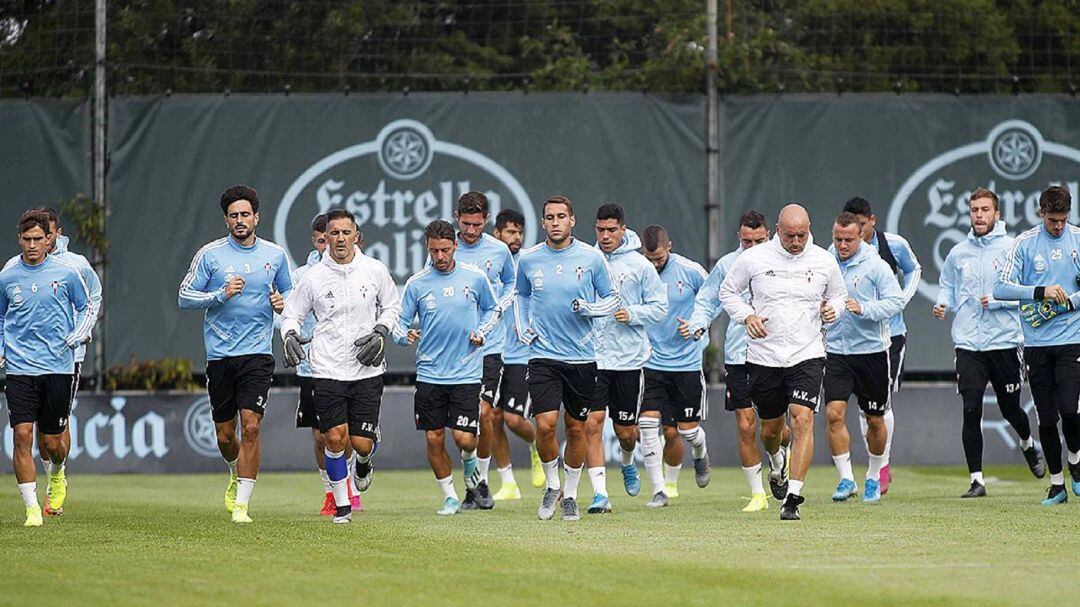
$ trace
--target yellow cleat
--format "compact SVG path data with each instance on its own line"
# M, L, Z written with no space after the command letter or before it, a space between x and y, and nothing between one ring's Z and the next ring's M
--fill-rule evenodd
M248 506L245 504L234 504L232 512L232 523L252 523L253 521L248 514Z
M531 477L532 485L536 488L541 488L545 486L546 482L546 478L539 455L535 448L535 444L531 448Z
M236 496L238 487L237 476L231 474L225 491L224 498L226 511L230 513L234 512Z
M42 509L36 504L35 505L26 507L26 519L24 523L24 527L39 527L43 525Z
M677 487L677 483L665 483L665 492L669 499L671 499L679 497L679 493Z
M500 488L491 498L495 501L520 500L522 496L519 488L516 483L505 483Z
M766 510L768 509L768 500L765 493L755 493L750 500L749 504L742 509L742 512L756 512Z
M63 467L55 474L50 474L46 492L46 502L45 513L51 516L58 516L63 514L63 505L66 499L67 485L66 474Z

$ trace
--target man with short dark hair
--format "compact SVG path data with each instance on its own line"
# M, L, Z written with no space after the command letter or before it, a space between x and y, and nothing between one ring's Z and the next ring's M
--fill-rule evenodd
M978 188L971 195L968 202L971 229L966 240L954 246L947 255L940 274L937 301L933 311L934 317L942 321L950 310L955 314L952 326L958 391L963 403L962 438L971 484L963 498L986 497L986 491L982 471L982 421L983 401L987 383L993 386L1000 412L1018 434L1022 452L1032 473L1038 478L1045 476L1045 465L1034 441L1027 415L1021 407L1021 389L1024 381L1023 358L1023 336L1019 318L1017 301L999 301L991 296L998 273L1014 240L1006 231L1006 225L1000 218L998 196L990 190Z
M67 261L49 254L50 217L42 211L35 210L22 214L18 224L18 239L22 253L19 262L0 271L0 368L6 368L5 393L13 437L13 468L26 513L25 527L36 527L44 524L36 492L36 467L32 453L35 428L41 433L40 452L50 460L49 498L53 509L60 513L67 493L66 481L62 472L69 444L61 440L70 414L76 383L74 350L88 338L96 319L91 313L90 293L77 268Z
M285 303L280 329L284 344L285 365L291 368L309 356L313 380L313 400L320 430L325 440L324 461L335 503L334 524L347 524L353 519L347 483L354 482L360 491L367 491L373 480L373 452L380 435L379 422L385 367L385 339L396 324L401 307L399 294L388 269L379 261L363 254L358 247L361 237L353 214L340 208L327 213L328 254L323 254L323 260L304 274ZM303 320L311 313L316 319L308 352L303 351L300 334ZM350 444L357 455L353 482L349 480L349 467L346 457L346 444Z
M454 442L462 454L466 488L475 488L477 481L477 435L480 430L480 404L476 397L480 390L483 371L483 343L500 322L494 291L485 273L477 267L455 261L455 252L459 246L453 227L447 221L435 220L425 228L425 237L431 264L408 280L405 287L401 312L393 331L395 341L401 345L417 344L417 375L414 398L416 428L425 432L428 460L444 498L442 507L436 513L444 516L458 514L462 505L453 486L452 465L445 448L445 428L450 428ZM418 321L418 329L409 328L415 317Z
M258 472L260 459L259 430L268 401L275 365L272 348L274 314L284 310L284 297L293 289L288 260L284 250L274 243L257 237L255 231L259 221L259 200L256 190L239 184L224 190L219 201L229 235L203 246L196 254L179 288L178 301L180 309L205 309L204 338L207 357L207 384L219 449L230 470L225 496L225 506L235 523L251 523L248 506ZM237 416L240 416L241 440L236 440Z
M1041 443L1050 477L1050 487L1042 504L1049 506L1065 503L1068 498L1063 471L1058 426L1059 417L1068 453L1068 464L1074 494L1080 495L1080 415L1077 410L1080 399L1080 324L1072 313L1080 303L1080 292L1076 288L1080 279L1080 227L1068 224L1071 208L1071 194L1063 186L1049 186L1039 197L1039 211L1043 224L1032 228L1017 237L1008 252L991 295L997 300L1020 302L1024 337L1024 357L1033 399L1036 407Z
M619 296L612 282L610 271L600 251L574 239L571 232L575 222L572 202L564 196L552 196L542 206L542 224L547 236L546 241L520 253L516 279L518 335L532 347L528 378L532 410L537 425L537 447L545 473L546 487L538 512L540 520L549 520L561 504L563 521L575 521L580 519L576 496L585 454L585 425L595 394L597 373L595 347L592 338L591 318L613 314L620 306ZM566 478L565 488L561 485L558 472L559 445L556 436L558 410L565 407L566 443L564 454Z

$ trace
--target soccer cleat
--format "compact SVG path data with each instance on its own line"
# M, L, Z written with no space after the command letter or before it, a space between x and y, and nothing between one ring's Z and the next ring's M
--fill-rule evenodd
M465 494L464 500L462 500L461 509L466 511L477 510L479 507L476 498L476 490L473 488L467 488Z
M336 510L335 500L332 492L327 492L325 495L324 503L320 511L320 515L325 516L333 516Z
M1030 470L1035 477L1040 479L1045 477L1046 469L1045 463L1040 452L1034 444L1028 449L1022 450L1022 453Z
M237 476L230 474L229 480L224 495L224 499L226 511L230 513L234 512L235 500L236 498L238 485L237 480Z
M336 507L335 514L332 520L332 524L347 524L351 523L352 517L352 513L351 506L347 505L346 506Z
M843 478L839 483L832 497L833 502L843 502L857 494L857 485L854 480Z
M633 497L638 495L640 491L640 478L635 464L621 465L621 469L625 490L629 496Z
M769 460L769 473L768 475L771 492L775 499L780 500L784 500L787 493L788 483L788 453L786 448L781 447L780 451L783 455L784 460L779 470L774 470L772 466L771 457Z
M367 491L371 486L373 479L373 461L362 464L358 460L355 465L354 475L354 479L357 489L361 492Z
M580 520L578 505L575 498L565 497L561 500L562 514L562 521L576 521Z
M665 483L665 491L664 491L668 498L673 499L679 497L679 494L676 481L676 483Z
M1047 491L1047 497L1040 503L1045 506L1050 506L1067 503L1068 499L1068 493L1064 485L1051 485Z
M608 496L603 494L596 493L590 505L587 510L588 514L609 513L613 511Z
M711 478L711 467L710 463L706 457L694 459L695 480L699 488L704 488L708 486Z
M496 493L491 497L495 501L501 501L518 500L522 498L519 486L515 483L504 483Z
M483 510L491 510L494 506L494 501L492 497L488 483L485 481L480 481L477 485L475 495L476 504L478 509Z
M252 523L253 521L248 514L248 505L244 504L234 504L234 506L231 519L233 523Z
M461 502L453 497L446 497L442 508L435 513L440 516L451 516L457 514L461 509Z
M872 479L865 479L864 491L862 499L863 503L872 504L876 504L880 502L881 498L880 485L878 480Z
M1080 463L1074 464L1069 463L1068 467L1071 479L1071 483L1074 495L1080 496Z
M536 488L543 488L546 482L546 477L544 473L541 460L534 446L531 450L531 477L532 485Z
M49 479L46 492L45 506L43 510L44 514L50 516L59 516L63 514L63 505L66 499L67 487L68 485L65 470L62 466L58 473L49 475Z
M649 508L659 508L666 507L669 502L669 497L662 491L656 493L645 505Z
M883 495L887 494L892 479L890 467L888 464L881 467L878 480L880 489L880 494Z
M355 492L352 486L352 483L348 483L348 492L350 501L350 505L351 509L355 512L363 512L363 507L362 502L359 494Z
M742 512L756 512L768 509L768 499L766 493L755 493L751 498L749 504L742 509Z
M780 516L780 520L801 520L799 511L799 507L806 499L802 496L794 494L789 494L786 497L782 505Z
M971 498L986 497L987 493L984 485L976 481L972 481L968 491L960 496L962 498Z
M538 518L541 520L550 520L553 516L559 501L562 496L562 491L548 487L545 491L543 495L541 504L538 510Z
M26 527L39 527L43 525L42 509L36 504L35 505L26 507L26 519L23 526Z

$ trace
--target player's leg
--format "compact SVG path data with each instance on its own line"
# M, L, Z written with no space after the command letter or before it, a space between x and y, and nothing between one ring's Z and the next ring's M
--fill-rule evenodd
M586 464L593 491L593 497L587 512L592 514L610 512L610 504L606 484L606 459L604 451L603 436L607 407L613 396L613 381L614 372L602 370L597 372L596 390L585 425L586 449Z
M48 478L44 514L55 516L63 515L68 485L65 466L70 446L69 419L77 383L77 375L59 374L49 374L37 378L40 388L41 403L36 420L36 428L39 439L39 452L47 463L46 470Z
M801 490L813 456L814 442L813 428L817 405L820 399L824 372L824 359L810 359L785 370L783 381L789 404L788 411L791 422L792 438L788 488L781 514L781 520L799 520L799 507L804 500Z
M665 494L672 499L679 497L678 486L678 481L685 455L685 449L678 432L677 423L675 419L673 402L669 400L664 406L661 417L664 440L664 447L663 462Z
M968 491L960 496L967 499L986 496L982 468L983 438L982 431L983 403L986 385L990 371L985 353L957 348L955 360L957 377L957 389L962 401L963 409L962 441L971 484Z
M746 365L725 365L725 410L733 412L736 420L738 451L741 466L751 494L751 501L742 511L753 512L768 509L768 503L761 477L761 467L760 448L757 443L757 418L750 399Z
M13 435L13 468L19 493L23 500L26 514L24 526L33 527L42 526L42 512L36 495L36 466L32 452L34 437L34 422L16 422L13 417L12 421ZM7 400L11 403L10 392ZM10 386L11 377L7 378Z
M490 354L483 357L483 371L479 396L480 420L477 450L477 485L471 492L467 490L462 509L491 509L494 505L490 489L488 477L492 454L493 438L492 428L493 422L493 404L498 402L500 385L503 371L503 362L500 354Z
M554 514L562 494L558 468L559 447L556 434L560 407L563 397L562 382L555 370L555 362L548 359L531 359L528 364L528 385L532 409L536 425L536 445L545 477L545 488L537 516L542 520L549 520Z
M662 412L663 404L669 400L670 373L651 369L645 369L645 386L639 418L639 433L645 473L651 485L651 499L645 504L649 507L660 507L668 505L668 498L665 492L662 467L664 446L661 438Z
M645 386L644 372L639 370L611 372L607 403L615 434L619 444L620 456L620 467L625 490L629 496L636 496L640 491L640 480L634 460L634 452L640 439L639 425Z
M235 367L231 358L208 361L206 367L207 387L216 434L218 450L230 470L224 497L226 512L233 513L238 487L238 463L240 442L237 436L237 412L235 394Z
M351 521L351 506L348 495L348 468L345 453L345 447L349 440L348 413L348 382L317 378L313 382L313 399L320 431L324 444L324 464L334 502L334 523L347 523Z
M489 424L492 444L492 456L500 475L500 489L493 494L493 501L501 501L511 499L520 499L520 492L517 488L516 481L513 476L510 455L509 443L506 431L503 410L497 405L491 409Z
M455 443L459 445L459 452L462 460L464 481L467 491L472 490L476 499L469 504L467 497L462 503L462 510L484 509L489 511L494 506L489 494L487 500L482 499L479 490L481 479L479 468L478 446L481 423L481 404L474 398L481 392L481 384L474 384L446 385L435 386L440 406L446 412L444 425L454 430Z
M827 439L831 456L840 478L831 499L836 502L843 502L857 494L857 486L853 474L850 450L850 437L846 423L846 411L848 400L854 391L855 379L848 356L829 353L826 358L826 369L824 381L824 400L826 404Z
M1041 502L1045 505L1054 505L1066 502L1068 495L1065 488L1061 452L1061 443L1057 425L1059 413L1055 399L1056 395L1054 347L1045 347L1024 347L1024 357L1028 372L1029 384L1037 413L1039 435L1050 479L1050 486L1047 492L1047 497Z
M527 379L528 366L520 364L504 365L494 420L493 450L502 480L502 486L494 499L520 499L520 492L513 474L509 443L505 431L506 427L529 446L532 482L533 486L539 488L544 486L545 480L539 456L536 450L534 425L529 418L529 399Z
M243 506L246 513L255 484L261 460L260 428L268 402L275 364L274 358L270 355L254 355L237 358L239 365L234 380L234 396L240 419L241 440L238 453L237 468L237 491L235 505Z
M700 372L679 373L675 377L679 399L673 403L673 411L678 435L690 446L694 463L695 481L699 488L708 486L711 476L711 468L708 457L706 433L700 422L707 417L707 397L704 373Z
M893 337L890 344L889 355L891 389L894 394L899 391L902 383L902 377L905 368L907 339L906 334ZM892 479L890 464L891 452L894 436L895 422L894 409L890 406L883 417L887 432L886 444L884 454L884 463L879 479L882 496L888 492Z
M864 409L861 414L866 417L868 429L867 436L869 465L865 481L865 488L863 498L863 503L876 503L880 501L881 497L879 480L881 468L883 464L887 438L887 431L882 414Z
M1063 347L1057 361L1055 376L1058 382L1056 400L1061 418L1061 427L1067 453L1067 461L1071 485L1074 495L1080 496L1080 345L1069 345Z
M312 442L315 461L324 489L324 500L319 515L329 516L334 514L335 508L329 478L325 470L324 453L325 445L322 435L317 426L317 417L314 408L312 385L312 378L303 376L297 376L299 392L295 417L295 427L299 429L310 428L312 433Z
M784 435L788 433L785 417L788 408L787 397L783 382L783 370L747 363L748 381L750 397L761 423L761 442L768 456L770 489L774 498L784 501L788 489L789 457L790 447L783 444Z
M348 394L347 411L349 441L355 454L355 466L353 474L356 489L362 492L369 489L373 481L373 457L380 438L379 421L384 384L382 375L347 383Z
M443 497L443 507L436 512L440 515L452 515L458 513L461 505L453 484L452 463L445 446L445 428L448 424L448 416L447 403L441 398L440 387L434 384L419 381L415 383L414 400L414 412L415 428L425 434L427 459Z
M880 481L881 469L887 462L886 458L888 431L884 417L891 407L892 398L890 366L887 352L855 355L849 358L848 362L854 378L854 392L859 404L860 411L868 428L866 437L869 463L864 485L863 503L879 503L882 494Z
M999 409L1003 418L1007 420L1018 436L1022 453L1029 468L1036 478L1043 478L1046 473L1045 463L1032 435L1032 430L1027 414L1021 406L1021 389L1024 379L1022 353L1022 348L1014 348L989 352L990 380L996 394Z
M580 517L576 499L581 473L585 463L586 447L586 422L594 401L597 381L596 363L572 364L562 363L559 368L565 405L564 420L566 431L566 444L564 450L564 472L566 476L563 489L562 510L562 520L567 521L577 521Z

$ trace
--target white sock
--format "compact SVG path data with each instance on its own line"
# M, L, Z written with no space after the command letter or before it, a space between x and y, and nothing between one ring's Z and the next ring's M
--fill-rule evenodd
M653 487L653 494L664 491L664 484L662 472L662 446L660 438L660 422L655 418L641 418L639 424L641 436L641 444L646 474L649 478Z
M558 471L558 457L548 462L540 462L544 471L546 480L546 487L558 491L561 487Z
M458 496L453 484L453 474L441 479L436 479L436 481L442 491L444 498L452 498L457 500Z
M1069 451L1067 458L1069 464L1075 465L1080 463L1080 452L1076 452L1076 453Z
M761 464L759 463L750 467L741 467L745 475L752 495L764 493L763 483L761 475Z
M894 432L894 416L893 411L891 408L882 416L887 430L886 444L884 452L882 455L883 459L882 467L888 466L890 461L891 449Z
M846 479L854 481L850 452L849 452L838 455L831 456L840 475L840 479Z
M621 465L628 466L634 463L634 450L627 451L620 446L621 461Z
M772 470L781 470L784 464L784 459L783 446L774 453L768 453Z
M665 461L663 468L664 468L665 483L671 485L677 484L682 465L672 466L667 465Z
M970 473L970 479L972 482L976 482L981 485L985 485L982 472L978 471L979 472L974 472Z
M490 467L491 458L490 456L486 458L477 458L478 465L477 468L479 476L478 482L482 481L486 483L488 482L489 467Z
M47 473L51 475L56 474L64 469L66 464L66 460L65 460L59 464L55 464L50 460L46 460L46 465L45 469Z
M247 505L249 502L255 485L256 479L250 478L238 478L237 481L238 485L237 490L237 494L235 502L238 505Z
M679 429L678 432L691 447L694 459L701 459L707 456L706 434L704 429L699 426L687 430Z
M1052 485L1064 485L1064 476L1063 472L1059 473L1050 473L1050 481Z
M1020 440L1020 446L1022 450L1027 450L1034 446L1034 441L1033 436L1030 436L1026 439Z
M512 464L508 464L505 468L497 468L500 474L502 486L511 485L516 485L516 480L513 474L512 468Z
M788 485L788 495L801 495L801 490L805 482L800 480L790 479Z
M462 461L475 458L476 456L476 450L474 449L470 451L462 450L460 451Z
M38 504L36 492L36 481L32 481L25 483L21 483L17 485L19 493L22 498L25 507L37 506Z
M232 477L238 477L237 468L237 460L230 461L226 460L226 463L230 469L230 473Z
M582 467L574 468L564 465L564 469L566 477L566 481L563 490L564 497L574 499L576 499L578 486L582 470Z
M601 466L596 467L588 467L588 474L593 488L594 494L601 494L607 497L608 493L606 487L606 472L605 467Z
M866 479L871 480L879 480L881 468L885 465L885 455L875 455L871 453L869 455L869 464Z
M329 493L332 491L331 484L328 474L325 469L320 469L320 476L322 481L324 485L325 493Z

